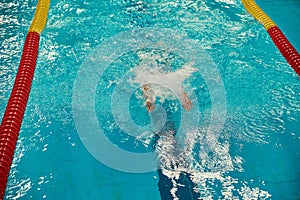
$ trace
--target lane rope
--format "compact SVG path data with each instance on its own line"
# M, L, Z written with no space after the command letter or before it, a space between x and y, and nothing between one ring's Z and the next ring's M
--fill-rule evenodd
M30 91L35 70L38 53L40 37L40 34L43 30L46 24L50 4L50 0L39 0L37 6L34 18L27 34L18 70L11 94L4 114L0 128L0 200L4 199L5 192L10 169L18 137Z

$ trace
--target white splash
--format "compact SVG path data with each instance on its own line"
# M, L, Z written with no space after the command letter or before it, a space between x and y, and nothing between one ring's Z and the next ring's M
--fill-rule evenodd
M193 67L193 63L187 63L181 68L173 72L163 70L163 67L157 66L158 65L151 66L148 64L142 64L131 70L135 76L131 82L139 85L140 87L144 85L151 85L151 91L150 89L147 95L154 99L159 96L163 102L164 99L178 99L182 96L183 88L183 82L195 72L198 70Z

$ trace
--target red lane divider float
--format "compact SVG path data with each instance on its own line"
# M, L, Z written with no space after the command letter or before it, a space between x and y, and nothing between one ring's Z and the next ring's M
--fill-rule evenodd
M0 195L0 199L3 199L6 187L6 185L14 153L14 151L17 141L23 117L28 99L35 69L38 52L40 35L36 32L29 32L27 35L18 71L9 101L5 111L0 129Z
M287 61L299 76L300 76L300 56L296 49L295 49L282 32L277 26L270 28L267 30L274 43L285 58Z
M4 198L7 180L9 175L10 167L12 163L13 156L17 141L25 110L29 95L35 69L39 46L40 34L43 30L46 24L48 16L48 12L50 5L50 0L38 0L35 13L25 41L24 47L18 71L16 77L12 92L7 105L6 110L4 114L0 128L0 200Z

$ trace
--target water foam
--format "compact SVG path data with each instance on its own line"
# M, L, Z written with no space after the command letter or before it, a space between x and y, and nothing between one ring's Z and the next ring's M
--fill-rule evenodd
M150 85L151 91L147 94L151 95L151 99L155 99L156 97L160 97L162 101L166 99L172 99L172 100L180 98L184 89L183 88L183 82L195 72L198 70L194 68L192 63L188 63L181 68L173 72L168 72L163 70L163 68L157 65L142 64L131 70L136 75L131 82L137 84L140 86L146 85Z

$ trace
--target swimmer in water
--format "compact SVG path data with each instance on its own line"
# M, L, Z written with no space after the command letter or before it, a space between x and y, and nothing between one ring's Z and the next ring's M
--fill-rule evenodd
M177 142L175 136L178 131L173 121L172 112L166 113L167 117L163 127L152 136L148 147L153 148L159 156L160 163L158 169L158 174L159 180L158 185L160 193L161 199L167 200L176 199L184 199L195 200L200 199L200 195L193 189L197 187L192 179L192 175L188 172L182 171L178 173L178 178L174 178L168 175L166 172L174 173L179 172L171 169L175 169L179 166L184 165L184 153L178 152ZM183 84L184 80L191 76L192 73L197 71L192 65L192 63L187 63L179 69L175 71L168 70L170 71L163 70L163 67L159 66L154 66L154 67L147 63L143 63L133 70L135 76L131 81L138 84L143 93L143 97L145 101L145 105L153 124L156 124L152 128L157 126L161 120L159 113L159 109L155 109L156 97L160 97L164 99L168 98L173 99L179 99L180 103L184 109L188 111L192 109L193 104L184 90ZM172 155L170 159L169 155ZM176 158L173 161L172 158Z

